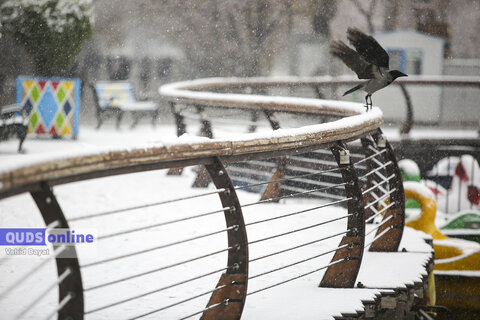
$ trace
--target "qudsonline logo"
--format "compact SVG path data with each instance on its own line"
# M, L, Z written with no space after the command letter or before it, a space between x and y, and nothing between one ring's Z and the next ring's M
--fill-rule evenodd
M34 256L45 257L68 258L76 258L79 252L83 252L82 256L86 255L91 257L96 255L96 230L78 229L72 229L23 228L0 228L0 255L16 257L29 257Z

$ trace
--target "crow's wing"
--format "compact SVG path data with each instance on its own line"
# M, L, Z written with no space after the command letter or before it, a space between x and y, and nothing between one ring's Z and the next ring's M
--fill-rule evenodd
M370 79L374 77L372 64L366 61L359 53L347 46L344 42L340 41L332 41L330 48L332 54L337 57L341 59L350 69L356 73L359 79Z
M373 37L367 35L355 28L348 28L347 33L347 38L351 44L355 47L356 51L367 61L380 67L389 68L389 58L388 54Z

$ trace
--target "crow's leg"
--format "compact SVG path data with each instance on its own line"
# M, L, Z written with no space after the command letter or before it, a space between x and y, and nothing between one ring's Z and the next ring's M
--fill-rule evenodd
M367 112L372 109L372 101L370 93L369 95L368 93L365 97L365 104L366 110Z

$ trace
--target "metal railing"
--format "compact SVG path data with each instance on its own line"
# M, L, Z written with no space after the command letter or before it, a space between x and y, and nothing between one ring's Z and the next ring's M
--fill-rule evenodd
M203 319L239 319L248 297L311 275L317 275L319 286L341 288L354 287L365 247L373 251L397 251L402 234L404 222L404 203L401 179L392 148L379 128L383 117L377 108L365 114L362 107L355 104L321 100L218 93L204 91L219 88L227 92L235 90L236 84L204 80L170 86L169 97L179 136L187 131L181 108L192 108L198 112L202 134L213 138L213 124L205 114L209 109L262 111L272 130L280 129L279 112L293 116L306 116L308 121L325 123L273 132L260 132L235 138L216 139L90 154L51 161L0 173L0 199L28 192L33 198L48 228L65 228L82 223L103 231L96 239L97 244L108 246L110 254L99 259L79 263L79 259L62 257L62 252L76 247L59 247L55 249L58 279L44 288L47 292L58 287L58 304L48 316L56 314L61 318L83 319L85 315L91 316L112 315L115 309L131 311L119 314L126 318L135 319L151 315L173 314L183 319L201 315ZM99 210L67 219L53 191L56 186L106 177L166 169L172 174L193 166L195 177L194 187L206 187L212 182L215 187L204 190L184 188L182 194L169 194L153 199L145 199L134 190L140 200L134 205ZM21 282L35 274L40 266L36 267L0 292L0 299L4 299ZM136 219L137 215L150 210L161 213L162 219ZM41 296L25 303L18 317L29 312ZM280 204L300 198L303 205L297 209ZM162 281L148 281L149 277L161 274ZM359 145L361 152L350 152L351 145ZM120 225L118 229L105 228L116 223ZM216 277L220 278L216 284L210 282ZM130 248L126 245L130 242L137 245ZM199 203L210 205L200 209ZM94 284L89 277L97 279Z
M328 76L314 77L292 77L284 76L286 77L235 79L237 78L214 78L197 82L191 82L180 84L183 88L182 92L176 92L176 84L164 86L162 94L169 95L173 94L177 98L176 102L189 102L208 105L211 101L209 99L203 100L195 100L195 96L189 95L185 93L185 89L202 90L214 90L218 92L224 92L227 88L231 93L234 89L238 93L255 93L264 94L268 92L273 93L278 92L283 95L291 94L291 90L309 88L311 89L309 93L312 96L321 99L329 98L332 99L338 99L340 95L338 88L346 86L350 87L359 83L359 80L354 77L348 76L344 76L332 77ZM392 85L400 88L405 104L405 119L400 128L401 135L408 135L415 124L415 106L413 101L409 92L409 88L418 86L425 87L454 88L475 88L480 89L480 77L472 76L443 76L439 75L431 76L427 75L417 76L412 75L407 78L402 78L395 81ZM267 102L262 104L262 107L281 112L282 108L275 108L275 106L269 106ZM480 124L480 118L473 117L469 119ZM222 99L218 97L213 99L220 103ZM473 95L470 100L476 101ZM259 117L254 115L252 119ZM432 124L437 125L434 121Z

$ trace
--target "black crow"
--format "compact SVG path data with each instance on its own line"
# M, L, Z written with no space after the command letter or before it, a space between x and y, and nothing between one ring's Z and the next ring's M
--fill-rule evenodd
M357 90L361 89L367 93L365 99L367 111L372 108L372 102L371 95L378 90L383 88L390 84L397 78L407 75L397 70L389 70L389 58L388 54L373 37L367 35L355 28L348 28L347 33L347 38L354 47L355 51L349 47L342 41L332 41L331 46L331 53L342 60L348 67L356 73L359 79L369 79L342 94L344 96Z

